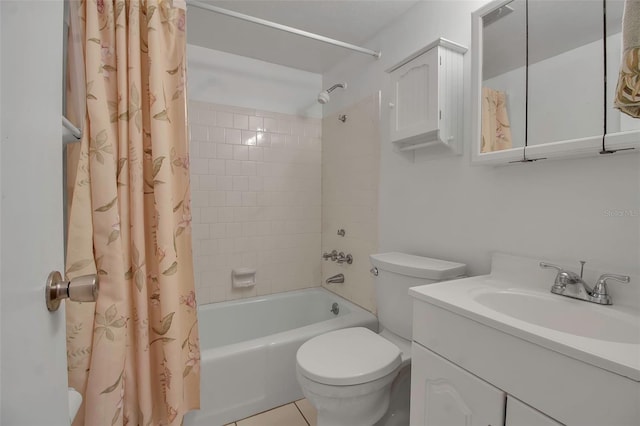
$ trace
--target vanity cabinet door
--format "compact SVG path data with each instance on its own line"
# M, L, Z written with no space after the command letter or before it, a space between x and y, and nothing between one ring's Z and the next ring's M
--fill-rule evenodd
M412 346L411 410L410 414L411 418L410 425L415 426L500 426L504 424L505 393L418 344L414 342Z
M531 407L525 404L509 395L507 398L506 420L505 425L508 426L562 426L562 424L554 420Z

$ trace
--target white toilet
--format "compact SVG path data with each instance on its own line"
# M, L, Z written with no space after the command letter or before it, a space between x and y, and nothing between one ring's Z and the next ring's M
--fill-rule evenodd
M466 265L462 264L400 253L384 253L369 256L377 274L374 278L379 322L379 334L374 333L367 328L357 327L337 330L313 338L303 344L297 352L297 378L305 396L318 410L317 426L371 426L383 418L389 406L392 385L408 374L411 358L412 320L412 301L407 290L412 287L460 277L465 273Z

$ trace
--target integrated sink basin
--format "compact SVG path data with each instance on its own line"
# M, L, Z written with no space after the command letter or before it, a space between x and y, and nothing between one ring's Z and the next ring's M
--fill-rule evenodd
M507 334L603 369L640 382L640 311L637 307L619 303L614 296L613 305L602 305L551 293L555 272L541 269L537 261L505 255L495 254L492 264L492 274L473 277L410 288L409 294L413 297ZM634 293L629 295L632 303L638 296ZM635 279L628 285L638 285Z
M499 290L495 289L485 290L471 296L475 301L488 308L516 319L542 327L570 334L594 339L621 343L640 344L640 326L638 319L615 310L607 306L590 306L582 301L569 299L550 294L544 294L539 292L516 289Z

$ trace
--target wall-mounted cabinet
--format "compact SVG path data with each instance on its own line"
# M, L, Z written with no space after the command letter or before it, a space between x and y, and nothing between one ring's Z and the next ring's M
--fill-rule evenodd
M440 38L414 54L387 70L391 80L391 97L389 106L390 116L390 138L400 151L408 151L422 148L454 154L460 154L462 149L463 125L462 113L463 105L463 57L467 49L459 44Z
M494 164L555 158L586 156L640 148L640 120L623 114L613 106L622 58L622 15L624 2L615 0L594 1L582 0L567 2L540 0L497 0L484 6L472 15L473 52L472 75L472 163Z

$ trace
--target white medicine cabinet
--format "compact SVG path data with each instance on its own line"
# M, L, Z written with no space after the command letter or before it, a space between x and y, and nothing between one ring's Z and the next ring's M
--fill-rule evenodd
M472 163L495 164L640 151L640 119L629 117L614 108L614 99L622 57L622 16L624 2L617 0L578 0L570 2L555 0L497 0L486 5L472 14Z
M390 139L400 152L424 149L430 153L460 154L462 149L463 127L462 111L463 107L463 57L468 48L445 39L440 38L387 70L391 80L391 98L389 106L390 118Z

